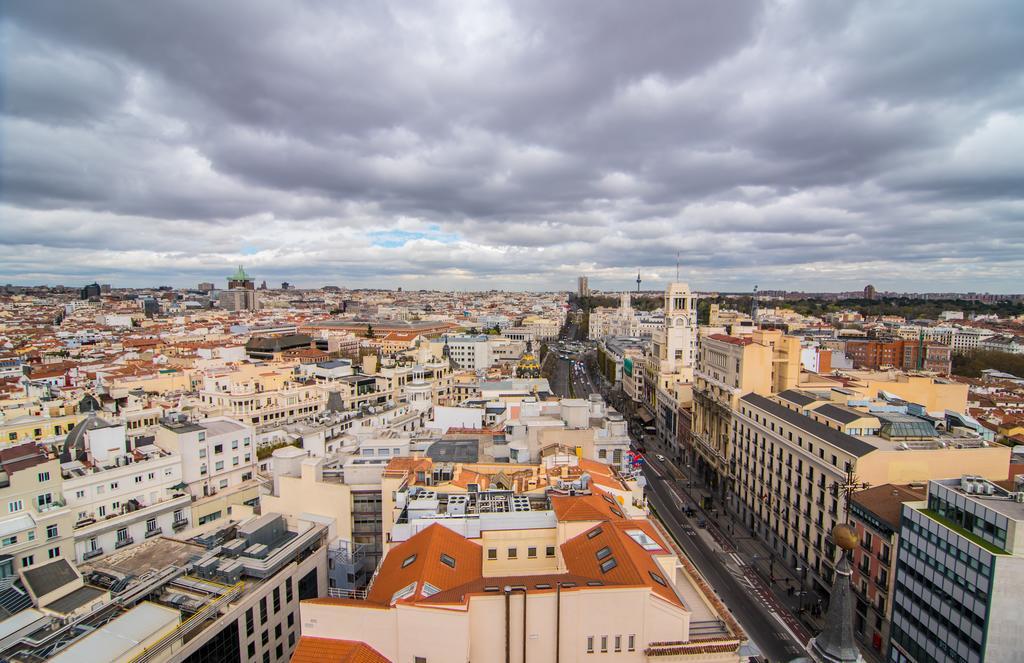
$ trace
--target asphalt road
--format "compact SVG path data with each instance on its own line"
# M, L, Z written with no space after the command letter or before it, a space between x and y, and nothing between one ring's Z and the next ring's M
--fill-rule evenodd
M804 654L804 649L779 620L778 615L753 592L750 585L742 581L742 568L730 568L723 558L727 556L714 551L696 530L695 523L681 512L679 505L687 503L675 486L672 477L652 454L644 468L649 502L654 506L660 520L676 539L687 555L730 610L756 646L771 662L788 661Z

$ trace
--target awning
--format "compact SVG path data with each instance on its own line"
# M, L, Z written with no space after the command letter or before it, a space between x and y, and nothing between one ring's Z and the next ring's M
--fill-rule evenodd
M645 409L641 407L636 411L636 417L640 419L644 424L649 424L654 421L654 417Z

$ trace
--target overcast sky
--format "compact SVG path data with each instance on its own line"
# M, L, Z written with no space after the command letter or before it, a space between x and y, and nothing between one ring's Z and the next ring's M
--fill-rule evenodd
M583 273L599 288L633 288L638 267L648 288L673 278L679 252L682 278L698 289L851 289L1024 292L1024 2L971 0L606 2L551 0L500 2L136 2L6 2L0 24L3 91L0 121L0 282L137 285L223 282L239 262L259 281L387 287L569 289Z

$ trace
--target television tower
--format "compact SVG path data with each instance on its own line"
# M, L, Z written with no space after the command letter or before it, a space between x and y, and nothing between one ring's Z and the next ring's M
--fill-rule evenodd
M637 293L640 293L641 280L641 276L639 271L638 269L637 279L636 277L637 289Z
M751 304L751 311L750 316L756 325L759 313L758 306L758 287L756 284L753 289L753 292Z

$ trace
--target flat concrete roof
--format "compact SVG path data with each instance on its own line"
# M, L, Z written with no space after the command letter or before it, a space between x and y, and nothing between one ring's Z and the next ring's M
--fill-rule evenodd
M180 622L180 612L151 602L143 602L74 643L60 653L50 659L54 663L80 663L84 661L112 661L121 660L146 641L156 635L170 630Z

